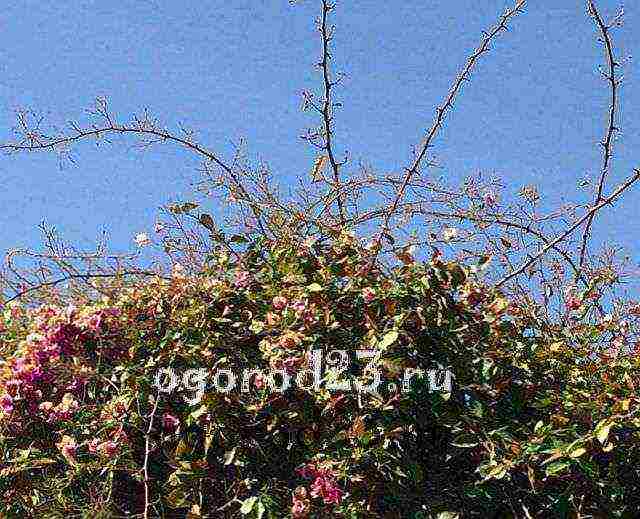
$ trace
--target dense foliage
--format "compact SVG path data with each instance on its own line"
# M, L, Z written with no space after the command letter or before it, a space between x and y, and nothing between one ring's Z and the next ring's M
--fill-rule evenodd
M596 279L589 290L571 296L565 326L550 327L482 284L483 265L462 266L435 254L430 262L417 262L406 252L392 271L384 272L369 262L371 252L347 232L326 241L259 241L246 245L242 253L214 256L198 275L188 275L176 264L171 280L156 279L120 289L115 296L77 302L75 306L8 304L3 310L0 337L3 358L0 374L0 508L6 517L53 517L85 513L84 517L235 517L264 518L387 517L410 518L445 517L568 517L570 513L596 513L606 517L634 517L639 507L637 357L624 351L620 330L629 324L611 316L590 319L603 280ZM248 393L237 387L225 393L208 384L200 402L193 400L197 385L160 393L159 369L168 367L180 374L190 368L227 369L241 378L243 368L280 369L292 375L291 387L282 393L270 387L267 376L253 376ZM380 354L375 364L383 378L378 393L327 390L336 373L326 369L331 350L347 350L351 362L340 378L370 384L374 372L365 367L372 359L356 359L355 350L374 350ZM447 367L453 374L452 391L434 390L426 376L412 378L409 392L400 391L405 369ZM322 385L303 389L294 382L297 373L307 368L311 350L323 351ZM600 348L614 336L613 348ZM282 374L271 381L280 386Z

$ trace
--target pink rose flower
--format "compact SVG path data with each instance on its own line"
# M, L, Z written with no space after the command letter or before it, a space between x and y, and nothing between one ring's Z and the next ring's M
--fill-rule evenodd
M97 454L98 448L100 444L100 440L96 438L95 438L88 443L88 451L93 454Z
M306 308L306 304L305 302L300 300L297 300L293 302L292 307L295 312L300 315L304 312Z
M249 272L245 271L236 271L234 281L234 286L238 288L245 288L250 285L251 281L251 276Z
M0 407L5 413L10 414L14 409L14 405L13 398L8 394L4 394L0 399Z
M287 300L285 297L281 296L278 296L274 297L272 302L275 310L281 310L285 308L287 304Z
M367 287L362 290L362 295L365 302L368 303L372 302L375 299L376 295L375 290L369 287Z
M311 485L311 497L322 497L325 504L339 504L342 499L343 491L337 487L335 480L332 477L321 475L315 479Z
M107 441L100 444L97 448L97 450L102 456L111 458L117 454L119 450L117 443L113 441Z
M93 314L89 319L87 325L90 330L96 332L98 332L100 329L102 318L100 314Z

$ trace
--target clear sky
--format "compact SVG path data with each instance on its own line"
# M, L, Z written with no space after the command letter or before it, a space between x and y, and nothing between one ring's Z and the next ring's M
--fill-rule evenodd
M43 112L54 124L80 118L96 96L108 96L113 109L123 120L146 106L171 128L181 122L199 132L199 140L228 159L233 153L233 143L245 137L252 159L265 161L283 182L309 171L315 154L298 137L317 120L300 111L300 90L317 87L318 40L313 25L319 2L307 0L294 7L285 0L250 0L182 2L143 0L100 1L82 0L8 0L0 13L0 141L10 135L15 109L27 107ZM586 175L596 177L601 161L597 141L602 138L609 93L596 68L605 61L583 1L534 0L481 61L471 84L467 84L434 148L444 175L457 179L481 171L502 176L512 192L529 183L536 183L547 202L580 197L577 182ZM459 68L480 37L509 3L504 0L411 0L387 2L360 0L351 2L338 1L335 66L350 76L335 94L345 107L337 113L338 151L349 149L355 166L360 159L379 171L404 167ZM53 155L0 156L0 253L17 246L38 246L37 224L43 219L56 226L69 241L90 248L102 228L108 230L115 251L131 250L134 233L152 230L159 205L190 194L190 183L198 180L194 158L168 145L142 152L123 147L98 148L88 143L77 150L78 165L61 171ZM621 129L610 183L623 178L640 166L640 90L637 67L632 60L625 68L627 80L622 90ZM595 232L626 247L639 258L638 231L640 193L637 188L596 220ZM628 3L623 28L616 30L614 43L619 57L640 52L640 6ZM617 0L598 0L599 9L608 18L621 6Z

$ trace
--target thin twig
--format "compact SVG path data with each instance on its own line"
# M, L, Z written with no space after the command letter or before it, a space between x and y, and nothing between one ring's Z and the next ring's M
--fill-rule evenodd
M464 67L453 84L443 104L437 108L435 120L427 133L413 162L407 170L394 200L391 205L383 222L381 230L375 242L377 252L381 240L389 231L389 225L392 217L401 201L405 195L406 189L412 178L417 172L433 140L442 126L447 111L451 109L463 83L469 80L469 76L480 56L489 51L489 44L497 34L507 28L507 22L513 17L520 13L526 4L526 0L518 0L515 6L504 13L497 24L489 33L483 32L484 36L478 48L468 59Z
M322 38L322 60L320 64L322 68L323 78L324 94L322 110L325 138L325 148L332 168L334 188L339 191L340 186L339 165L336 160L333 150L332 133L333 135L333 118L332 114L333 110L331 93L335 83L331 81L329 65L330 56L329 44L332 38L327 27L328 14L335 6L331 4L326 0L322 0L322 16L320 26L320 31ZM338 195L336 199L340 215L342 226L345 223L346 217L342 196Z
M616 114L618 102L618 81L616 78L616 67L619 64L615 61L609 28L603 21L593 1L594 0L587 0L589 13L594 20L602 35L609 72L605 77L610 85L610 92L611 102L608 113L608 121L606 133L604 140L600 143L603 148L603 162L596 194L594 205L597 205L601 200L606 178L609 172L612 153L614 132L618 130L616 126ZM591 229L595 213L593 213L587 221L583 234L580 252L579 266L582 268L586 259L587 248L589 239L591 234Z
M38 124L35 131L29 129L25 115L19 113L19 122L24 138L22 142L0 144L0 150L10 153L16 152L52 151L58 148L68 146L77 142L91 138L99 138L112 134L130 134L156 138L160 142L168 141L180 145L214 163L227 173L234 183L239 192L248 203L261 231L266 234L262 221L261 212L233 168L225 163L214 153L198 143L192 141L189 135L185 138L175 135L164 129L157 127L155 122L149 121L146 112L144 118L134 117L133 125L117 124L107 108L106 100L98 98L97 103L99 107L95 113L107 123L100 127L94 126L90 129L83 129L75 123L71 124L74 134L63 134L53 138L44 135L37 130Z
M152 128L133 127L129 126L112 124L99 128L94 128L90 130L85 130L75 127L76 135L65 135L54 139L50 139L43 142L35 137L30 138L30 142L25 144L13 143L0 145L0 150L9 152L30 151L43 151L52 150L58 147L67 145L87 138L94 137L98 138L108 134L124 134L131 133L141 135L149 135L157 137L165 141L171 141L179 144L201 155L214 162L228 173L232 174L232 169L218 158L215 154L196 143L190 141L173 135L163 130Z
M635 169L635 174L617 188L609 197L601 199L599 203L593 207L571 226L562 234L553 240L549 242L534 256L515 270L498 282L495 286L499 287L523 272L551 249L570 235L586 221L590 218L604 206L611 203L615 199L640 178L640 169Z
M145 494L144 511L143 515L144 519L148 519L149 503L149 484L150 480L148 472L148 466L150 450L150 438L153 427L154 418L158 407L160 392L156 396L148 427L145 436L145 453L143 469L144 477L144 490Z
M52 287L62 283L76 279L86 280L98 278L111 278L121 276L129 275L133 276L137 275L146 276L156 276L166 280L171 279L153 272L143 271L126 271L128 272L104 273L99 273L91 274L87 273L77 274L70 274L48 282L43 282L19 292L11 298L4 300L4 304L5 304L23 297L32 292L48 287Z

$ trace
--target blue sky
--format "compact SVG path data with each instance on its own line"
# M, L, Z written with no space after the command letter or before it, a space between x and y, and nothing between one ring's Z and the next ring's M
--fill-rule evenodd
M199 140L229 159L233 153L233 143L244 137L253 160L264 160L283 183L309 171L315 154L298 137L317 120L300 111L300 90L317 87L318 40L313 25L319 2L307 0L294 7L285 0L251 0L184 2L125 0L119 2L26 0L6 3L0 18L0 141L9 136L17 107L42 111L53 124L79 118L96 96L109 96L111 108L123 119L147 106L170 128L181 122L198 131ZM581 197L576 182L586 174L596 177L601 161L597 141L602 138L608 93L596 67L605 62L583 2L535 1L511 24L511 31L501 36L465 88L434 149L445 176L456 180L479 171L502 176L512 192L529 183L537 183L547 204ZM345 104L337 114L338 152L349 149L355 166L360 159L381 172L405 166L461 64L508 3L502 0L444 0L389 2L363 0L338 3L335 66L349 75L335 99ZM41 154L0 157L0 249L39 245L38 223L44 219L72 242L90 249L101 229L109 231L114 251L132 250L134 233L152 230L159 204L190 196L190 184L199 180L194 157L167 145L143 153L125 146L102 148L88 143L77 149L77 165L61 171L54 156ZM634 61L627 64L621 104L621 128L610 182L622 180L640 165L640 93ZM603 238L625 246L638 257L638 188L596 221L595 231ZM640 10L628 5L623 28L617 30L614 41L618 56L633 55L640 47ZM599 0L599 7L605 17L613 16L620 4L617 0Z

